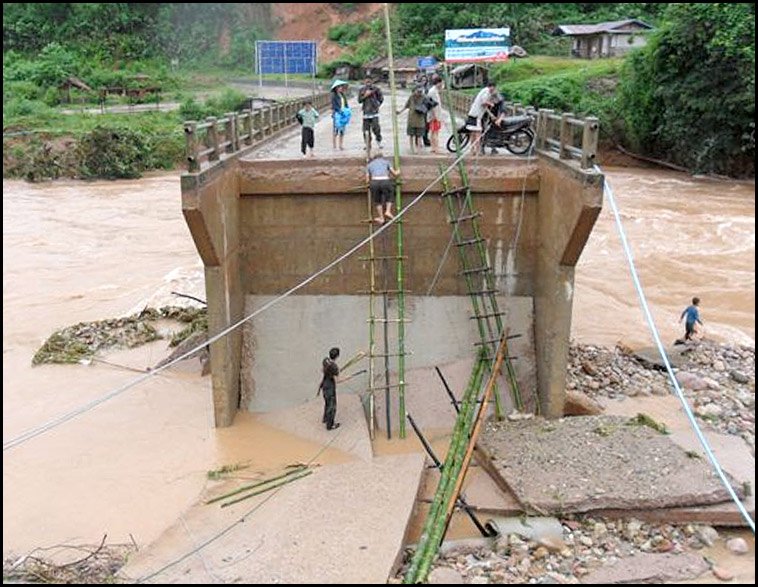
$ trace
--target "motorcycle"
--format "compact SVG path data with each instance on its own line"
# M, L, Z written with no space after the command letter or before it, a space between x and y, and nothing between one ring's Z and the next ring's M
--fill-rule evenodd
M505 117L500 125L494 123L491 117L485 117L485 121L481 141L481 149L488 147L493 149L500 148L505 148L512 153L518 155L527 153L532 146L534 139L534 132L531 127L532 118L526 114L521 116ZM465 123L447 140L447 150L452 153L456 153L456 134L462 150L470 141L470 132Z

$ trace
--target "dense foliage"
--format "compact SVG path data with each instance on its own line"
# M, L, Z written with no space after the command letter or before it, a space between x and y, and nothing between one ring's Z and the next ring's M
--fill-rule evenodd
M696 171L740 175L754 175L755 140L754 131L755 79L755 19L754 4L671 4L665 23L644 50L632 55L625 69L619 95L621 113L625 119L627 135L633 146L642 152L671 160Z
M70 54L90 60L112 63L156 58L219 65L237 65L252 62L251 49L254 41L272 30L270 3L243 4L239 3L164 3L3 3L3 40L4 54L9 51L24 53L43 51L50 44L64 45ZM69 75L77 75L77 71L70 71Z
M585 24L636 18L655 24L666 4L646 3L585 3L581 4L557 3L405 3L396 5L397 25L397 40L401 54L413 55L430 53L430 49L439 54L443 45L445 29L480 27L510 27L513 43L524 47L530 54L567 54L566 44L560 38L550 35L558 24Z

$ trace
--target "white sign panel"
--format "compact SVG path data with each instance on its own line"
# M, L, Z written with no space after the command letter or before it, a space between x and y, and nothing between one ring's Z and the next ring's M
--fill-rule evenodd
M504 61L508 59L511 43L509 27L492 29L454 29L445 31L445 61L453 63L458 62L491 62Z

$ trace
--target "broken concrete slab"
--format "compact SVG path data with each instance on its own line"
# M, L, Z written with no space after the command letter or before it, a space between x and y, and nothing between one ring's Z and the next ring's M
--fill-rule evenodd
M539 419L510 422L489 422L478 444L489 454L496 470L522 504L542 514L584 512L601 509L642 509L720 503L729 499L728 494L712 471L700 459L692 458L666 436L646 426L630 425L630 419L610 416L587 416L551 421Z
M503 487L499 487L489 474L484 469L477 467L471 467L466 476L464 484L464 491L468 503L479 512L502 516L518 515L524 511L524 507L519 503L513 492Z
M325 401L319 397L297 406L282 409L259 415L260 420L267 424L319 444L325 444L335 438L337 431L328 431L322 421ZM329 447L353 454L364 460L372 460L373 453L363 408L359 397L351 394L340 394L337 401L338 405L336 421L340 423L339 434Z
M131 558L119 575L134 580L156 583L320 583L385 583L402 551L404 534L413 508L424 461L420 454L380 457L370 462L358 461L321 467L311 475L271 492L223 509L210 505L196 505L157 541Z
M658 584L668 581L679 581L694 578L708 571L711 565L701 556L693 553L671 554L638 553L633 556L619 559L617 563L599 568L581 579L582 584L627 584L654 583Z
M628 416L641 412L649 415L657 421L665 423L671 432L670 439L689 453L699 455L705 464L709 466L703 449L689 423L680 401L674 395L665 397L638 397L621 401L604 400L603 404L609 414ZM723 470L735 479L742 493L747 493L743 500L743 505L754 521L755 517L755 461L750 449L740 437L723 434L710 430L705 430L704 435ZM696 506L658 510L624 511L613 510L603 511L602 515L614 517L632 516L642 520L651 522L664 521L672 523L700 523L718 526L742 526L747 525L735 504L732 501L708 506ZM746 485L751 486L751 492L743 490Z
M641 363L648 368L660 370L665 370L665 365L661 357L657 347L646 347L634 351L633 356ZM676 345L665 349L670 365L675 368L681 368L687 359L686 355L692 351L692 347L688 345Z

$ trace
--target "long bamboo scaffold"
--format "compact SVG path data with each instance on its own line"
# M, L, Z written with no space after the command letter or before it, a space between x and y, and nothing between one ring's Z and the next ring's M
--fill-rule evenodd
M405 438L406 434L405 375L405 307L404 280L403 235L403 222L401 218L396 222L397 240L397 257L396 261L397 275L397 309L398 319L397 323L398 343L398 393L399 419L398 424L400 438ZM389 75L391 98L394 160L393 165L396 170L400 170L399 136L398 131L396 89L391 29L388 3L384 3L384 12L387 44ZM400 212L403 207L401 181L397 179L395 188L396 212ZM389 409L389 401L386 408Z

